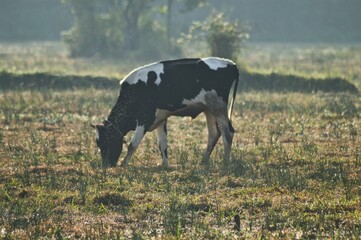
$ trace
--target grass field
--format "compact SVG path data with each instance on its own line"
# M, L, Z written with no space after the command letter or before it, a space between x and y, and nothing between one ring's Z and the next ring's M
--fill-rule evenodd
M67 239L147 239L151 238L174 239L207 239L268 238L301 239L327 238L336 239L358 239L361 235L361 100L359 96L345 93L319 93L315 94L248 92L238 94L233 121L236 130L231 163L222 163L222 143L218 143L209 166L199 165L207 137L205 118L201 116L193 121L189 118L171 118L168 125L170 169L162 169L156 166L161 160L154 133L147 134L129 167L103 170L90 124L101 121L107 116L117 97L118 90L91 89L82 90L0 91L0 239L36 239L40 238ZM254 71L294 73L315 76L342 76L360 87L361 71L358 65L361 57L361 46L297 46L251 45L244 53L244 64ZM117 77L132 69L136 63L119 63L67 58L63 47L49 42L45 46L33 43L28 45L4 44L0 45L0 70L16 72L51 72L61 74L103 75ZM240 217L239 230L234 224L235 215Z

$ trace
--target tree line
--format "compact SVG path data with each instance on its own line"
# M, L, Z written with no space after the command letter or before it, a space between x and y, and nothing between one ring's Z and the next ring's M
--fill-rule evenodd
M115 57L124 56L131 52L133 56L157 56L167 54L176 54L179 50L172 40L172 31L173 25L172 18L174 5L182 5L183 12L190 11L203 5L206 0L106 0L102 1L88 0L63 0L64 3L70 5L74 16L74 23L72 27L69 31L63 33L63 38L65 42L69 47L72 56L94 56L94 55Z
M172 36L173 23L172 19L174 6L181 7L181 11L186 12L202 7L206 1L202 0L108 0L101 1L89 0L64 0L64 3L70 4L74 17L74 24L72 28L63 34L63 38L70 50L71 55L75 57L81 56L120 57L153 58L163 58L168 55L174 56L180 54L181 49L179 46L187 41L203 41L208 45L211 55L228 58L235 59L237 51L248 37L249 28L240 26L237 21L231 22L221 13L214 12L203 22L196 22L191 25L188 33L177 41Z
M202 30L207 30L207 26L197 28L192 22L202 23L206 20L211 26L210 17L216 18L222 13L222 17L230 24L248 22L247 28L239 24L240 29L231 33L240 38L241 43L251 34L250 41L317 42L361 42L361 31L359 27L361 0L349 0L345 1L335 0L229 0L225 1L213 0L104 0L100 1L90 0L18 0L2 2L0 9L0 41L39 40L56 40L63 39L67 44L73 56L81 56L128 57L130 52L136 57L152 56L156 58L168 55L177 56L184 47L182 40L195 40L198 36L188 36ZM215 8L218 14L211 14ZM203 40L207 41L207 36L203 36ZM232 39L231 35L223 39ZM238 33L243 30L243 34Z

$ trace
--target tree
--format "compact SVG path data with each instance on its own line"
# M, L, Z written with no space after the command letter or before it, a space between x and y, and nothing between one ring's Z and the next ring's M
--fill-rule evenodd
M184 11L191 11L197 8L204 6L204 5L206 1L204 0L166 0L166 28L167 38L168 48L171 49L172 47L171 41L172 31L171 33L172 27L172 23L173 7L176 1L177 2L182 2Z
M97 32L97 24L95 19L94 10L94 0L75 0L71 1L72 9L74 16L74 24L72 28L68 31L63 34L64 42L69 46L70 50L72 56L91 56L99 51L100 38Z
M157 35L160 29L153 29L152 20L145 17L147 12L151 11L151 7L150 3L155 0L106 0L102 1L86 0L63 0L63 2L71 5L75 20L73 27L68 31L63 34L63 39L68 46L72 56L92 56L96 55L106 57L116 57L123 56L130 52L139 52L139 48L148 46L151 44L158 44L160 39ZM156 39L153 43L149 41L149 34L153 34ZM150 46L149 49L160 49L161 47Z
M127 0L123 2L125 2L125 6L122 14L124 19L125 27L124 31L126 32L126 38L125 43L126 41L126 47L132 50L138 48L140 40L140 31L139 20L142 15L149 7L148 3L151 1L147 0Z

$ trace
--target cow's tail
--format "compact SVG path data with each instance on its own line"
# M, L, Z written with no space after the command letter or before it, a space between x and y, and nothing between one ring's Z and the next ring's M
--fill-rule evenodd
M234 82L232 83L233 87L233 94L230 100L231 100L230 103L228 110L228 117L230 121L232 116L234 104L236 97L238 85L239 79L239 71L236 65L234 65L234 70L233 68L234 76Z

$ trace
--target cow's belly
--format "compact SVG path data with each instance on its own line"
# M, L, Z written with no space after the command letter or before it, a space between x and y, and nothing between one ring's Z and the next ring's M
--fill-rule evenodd
M196 103L198 104L187 105L187 106L172 113L171 115L178 116L189 116L193 118L196 118L200 113L205 111L206 110L206 106L205 105L201 103Z
M172 116L177 116L186 117L188 116L193 118L193 119L197 117L198 115L206 110L206 106L204 104L200 103L195 103L197 104L191 104L179 109L172 111L167 110L163 109L156 109L155 116L155 120L153 124L151 126L148 131L152 131L158 127L161 123L169 117Z
M161 109L157 108L155 114L155 120L151 127L150 127L149 131L156 129L162 122L170 116L179 116L183 117L188 116L194 119L201 113L208 109L207 108L208 102L212 105L219 105L219 103L224 104L224 102L217 94L215 90L207 91L201 88L200 92L191 99L183 99L179 106L171 106L170 104L168 109Z

